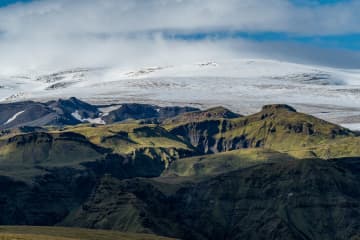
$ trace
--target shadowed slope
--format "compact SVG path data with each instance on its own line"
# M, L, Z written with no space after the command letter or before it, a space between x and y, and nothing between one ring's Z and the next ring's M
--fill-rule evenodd
M360 165L359 159L348 159L332 161L324 161L313 159L263 164L243 169L200 181L189 182L189 178L176 178L175 182L171 178L119 180L108 177L99 184L91 197L86 204L67 219L66 225L114 229L129 231L142 231L178 237L184 239L328 239L350 239L360 234L360 178L357 172Z

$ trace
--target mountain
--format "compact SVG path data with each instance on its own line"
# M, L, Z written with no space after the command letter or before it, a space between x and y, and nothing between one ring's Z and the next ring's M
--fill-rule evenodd
M292 156L302 158L307 157L316 157L325 158L347 156L356 156L360 153L356 146L360 143L356 133L347 129L303 113L299 113L293 108L287 105L280 105L276 104L264 106L261 112L248 116L230 119L223 118L188 121L181 124L165 124L164 127L174 134L184 139L205 154L217 153L220 152L246 148L265 148L280 152L286 153Z
M39 127L50 126L56 126L61 127L67 125L76 125L82 123L89 123L100 124L113 123L133 119L137 120L142 119L146 119L157 122L169 118L173 117L186 112L197 111L200 109L189 107L161 107L153 105L141 104L123 104L119 106L113 106L103 105L98 106L90 104L73 97L66 99L61 99L45 102L35 102L31 101L0 104L0 129L2 130L27 126Z
M0 129L7 129L16 127L31 126L45 126L49 125L58 126L79 124L82 117L94 118L99 116L100 112L97 108L75 98L71 98L67 100L60 100L43 103L30 101L28 102L21 102L1 104L0 109L1 116L0 119ZM78 118L75 113L79 116Z
M81 122L58 126L18 126L2 130L0 141L0 225L29 225L75 227L114 230L133 233L144 233L187 240L218 239L354 239L360 238L360 191L360 171L359 134L337 125L297 111L294 107L281 104L265 105L259 113L243 116L222 107L199 110L185 107L171 108L148 105L124 104L120 106L97 106L72 98L43 103L27 102L13 104L18 107L5 118L27 106L39 105L62 116L73 116L75 111L82 118L100 118L114 110L119 122L98 124ZM0 111L11 111L10 105L0 105ZM33 234L30 228L28 234Z
M68 99L60 99L56 101L50 101L46 103L48 106L55 110L60 114L66 115L70 116L71 115L76 118L77 116L82 119L93 119L99 117L101 112L100 111L97 107L85 102L73 97L72 97Z

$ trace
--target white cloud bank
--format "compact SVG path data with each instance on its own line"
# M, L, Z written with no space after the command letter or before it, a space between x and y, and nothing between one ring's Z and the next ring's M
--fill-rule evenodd
M18 4L0 9L0 72L6 74L30 70L55 70L72 67L91 67L115 65L139 65L160 64L218 58L231 58L252 55L259 55L303 61L313 60L320 63L346 66L355 60L360 60L358 53L324 51L311 49L301 45L279 45L272 43L257 43L241 40L212 39L197 41L170 40L163 37L162 32L167 31L174 32L195 33L199 31L215 31L219 30L255 32L259 31L319 35L356 33L360 31L360 19L357 14L360 10L360 1L352 1L333 5L317 6L296 6L285 0L176 0L41 0L26 4ZM335 56L337 61L330 60Z

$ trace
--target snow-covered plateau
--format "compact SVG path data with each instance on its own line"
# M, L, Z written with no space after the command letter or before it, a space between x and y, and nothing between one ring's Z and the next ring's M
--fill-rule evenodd
M20 73L16 76L0 76L0 100L3 102L29 100L45 100L75 96L89 102L99 104L132 102L151 103L162 105L190 105L203 108L220 105L227 107L242 114L248 114L258 111L263 104L284 103L292 105L299 110L356 130L360 130L360 70L339 69L327 67L304 65L271 60L257 59L242 59L236 60L206 61L192 64L157 66L129 69L119 67L103 68L81 68L49 73L34 74Z

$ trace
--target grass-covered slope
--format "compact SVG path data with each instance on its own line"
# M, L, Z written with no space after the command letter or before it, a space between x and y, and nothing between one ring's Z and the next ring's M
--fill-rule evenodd
M188 158L184 158L178 161L173 162L168 169L164 170L163 176L198 176L196 177L216 175L259 164L295 160L287 154L259 148L253 148L251 149L242 149L219 153L197 156Z
M166 167L172 161L183 157L190 156L195 154L195 149L189 144L185 142L177 136L170 133L161 127L153 124L140 124L135 122L133 123L127 123L108 125L89 126L89 125L70 127L61 132L72 132L80 134L84 136L92 143L107 149L111 149L112 153L129 155L135 158L141 156L147 157L151 159L157 159L163 161Z
M176 136L168 132L164 129L155 125L147 125L135 123L122 123L111 125L86 125L70 126L60 130L52 129L48 130L42 129L31 132L20 131L20 129L12 131L0 137L0 164L8 166L41 166L54 167L73 166L105 159L110 155L126 156L132 162L140 161L158 162L165 167L172 161L182 157L191 156L195 154L195 149L190 145L186 143Z
M75 228L49 227L43 227L9 226L0 226L0 240L170 240L170 238L163 237L155 235L145 234L123 233L114 231L94 230Z
M360 155L360 149L357 147L360 143L360 138L354 133L349 130L306 114L296 112L292 107L285 105L269 105L263 107L262 111L253 115L231 119L226 119L222 118L187 122L183 124L166 124L164 127L174 134L181 137L203 152L208 154L246 148L263 148L281 152L300 158L318 157L326 159L333 157L356 156Z
M6 164L27 166L40 165L58 165L63 166L69 164L75 164L80 162L93 161L99 158L109 150L100 147L92 143L82 135L72 132L51 133L47 132L33 132L31 133L27 133L0 139L0 162Z

